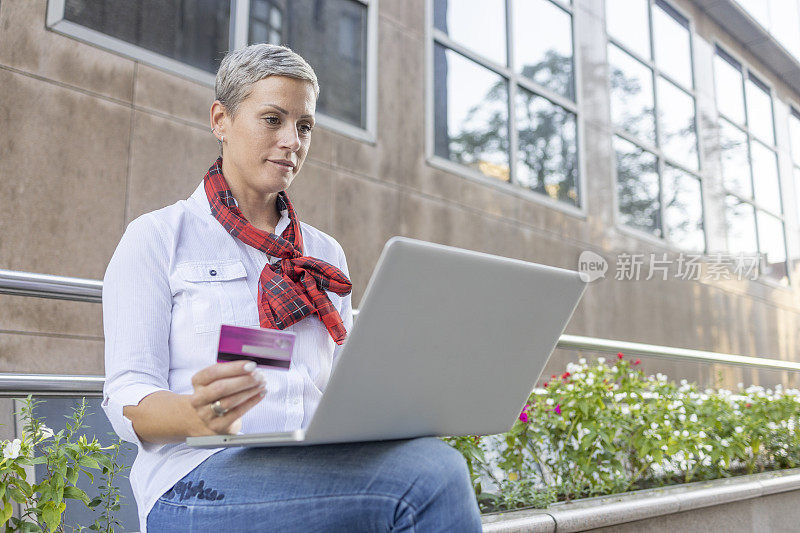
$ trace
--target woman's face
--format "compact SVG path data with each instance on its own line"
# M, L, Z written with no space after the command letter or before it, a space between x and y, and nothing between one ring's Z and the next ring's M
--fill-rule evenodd
M300 170L309 149L314 121L316 99L311 82L282 76L270 76L255 83L248 97L241 102L233 117L225 113L217 124L217 132L225 138L223 146L224 165L227 173L249 192L261 195L280 192L286 189ZM212 108L212 121L214 121L214 108Z

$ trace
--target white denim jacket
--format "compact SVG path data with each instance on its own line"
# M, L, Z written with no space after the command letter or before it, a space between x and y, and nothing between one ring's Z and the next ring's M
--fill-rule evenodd
M137 405L144 397L160 389L186 394L192 393L191 376L199 370L215 363L220 324L257 326L259 322L256 300L259 276L270 257L232 237L212 215L202 182L189 199L141 216L129 224L109 264L104 278L103 301L106 379L102 406L116 432L125 440L137 444L139 451L129 477L138 506L141 532L146 531L146 517L156 500L202 461L221 449L195 449L182 444L156 445L139 441L130 420L122 415L124 405ZM297 334L290 370L267 370L267 392L265 398L243 417L242 433L289 431L306 427L320 400L341 347L337 346L318 317L310 316L286 329ZM306 255L329 262L349 276L344 253L336 240L313 227L300 222ZM341 297L329 291L328 295L340 314L348 333L353 323L350 295ZM289 220L285 210L275 230L278 235L287 227Z

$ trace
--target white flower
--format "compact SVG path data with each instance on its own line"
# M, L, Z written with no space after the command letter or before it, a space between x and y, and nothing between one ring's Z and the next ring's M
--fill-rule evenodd
M3 455L5 459L14 459L18 457L20 453L21 449L21 440L17 438L10 442L6 442L6 443L3 447Z
M701 430L698 434L699 437L703 439L707 436L705 432Z
M586 380L586 384L589 385L593 385L595 382L593 378L594 377L590 377Z
M687 430L683 430L681 434L683 437L687 437L689 436L689 432Z
M680 437L680 432L676 430L676 431L673 432L673 435L676 437Z
M584 358L580 358L579 361L579 363L583 365L584 364L586 363L586 359Z
M679 414L678 419L682 422L686 420L686 416L683 414Z
M555 403L553 398L547 398L546 400L546 404L549 405L553 405Z
M606 360L604 357L599 357L597 360L598 364L602 365Z
M698 420L698 418L696 414L692 414L690 417L690 421L693 422L697 422ZM702 435L705 436L705 434Z
M657 430L658 428L658 424L654 422L653 421L650 426L652 430Z
M41 428L42 438L50 438L54 436L54 433L52 429L46 426L42 426Z
M734 428L736 433L741 433L743 432L743 428L740 426L738 426Z

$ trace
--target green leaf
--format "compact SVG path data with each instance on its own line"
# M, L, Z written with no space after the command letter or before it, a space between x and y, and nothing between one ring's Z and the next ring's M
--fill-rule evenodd
M83 467L87 467L95 469L99 469L100 467L98 463L94 458L88 456L84 456L78 459L78 464Z
M99 464L110 470L114 469L112 463L109 457L102 453L98 452L91 455Z
M74 499L82 501L88 505L90 502L88 495L82 490L76 487L72 486L68 486L64 488L63 497L66 499Z
M13 509L11 501L6 501L5 505L0 516L0 525L6 524L13 514Z
M65 478L68 483L72 485L76 484L79 476L80 470L74 467L68 467Z
M7 490L12 499L18 503L25 503L27 500L27 498L23 492L19 488L15 487L9 487Z
M64 502L57 504L52 501L46 501L42 507L42 517L49 529L51 533L53 533L60 524L62 514L66 507Z
M94 477L92 473L86 470L81 468L80 470L86 475L87 475L92 483L94 483Z

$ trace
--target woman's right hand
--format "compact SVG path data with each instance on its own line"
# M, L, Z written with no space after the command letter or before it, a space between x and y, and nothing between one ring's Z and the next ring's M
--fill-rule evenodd
M213 364L195 373L191 381L195 392L189 396L190 403L204 427L199 432L206 434L228 434L237 433L241 428L242 418L244 414L262 400L266 392L266 375L256 368L256 364L251 361L237 361ZM215 412L213 405L216 401L220 401L220 406L224 413L221 417Z

